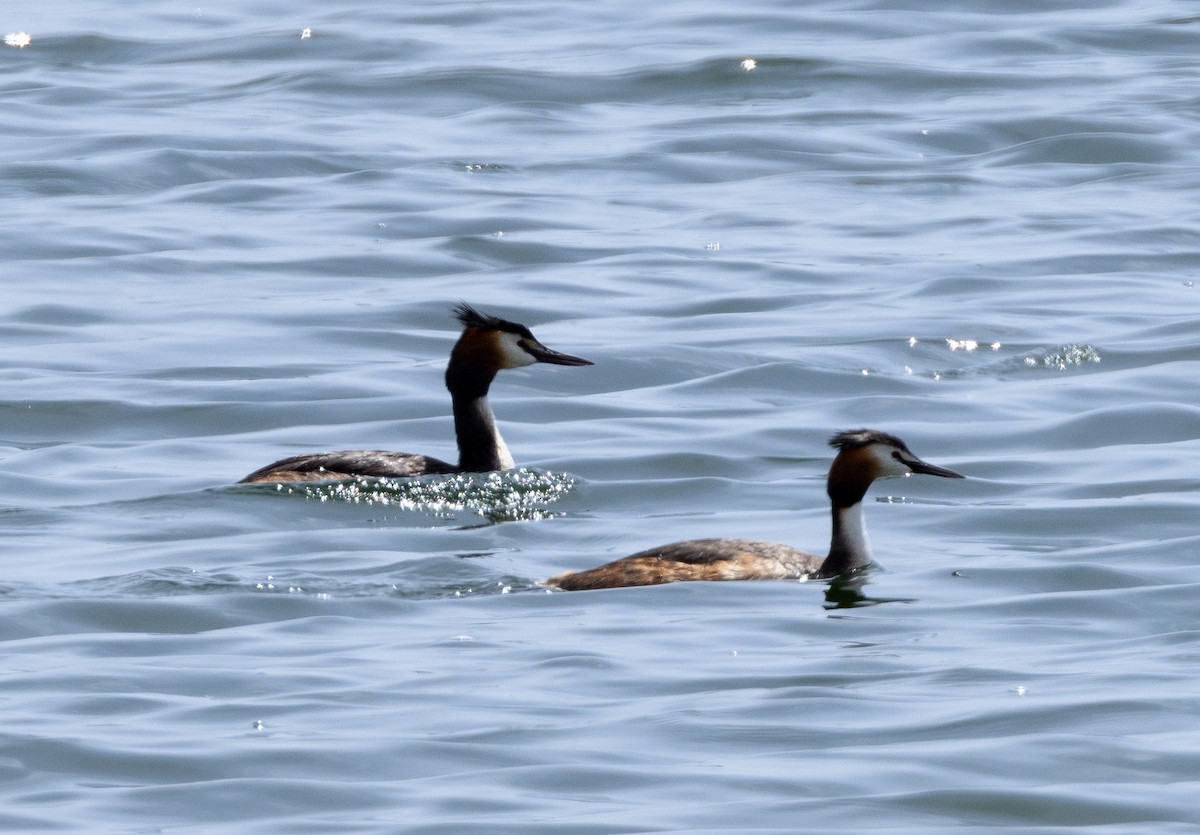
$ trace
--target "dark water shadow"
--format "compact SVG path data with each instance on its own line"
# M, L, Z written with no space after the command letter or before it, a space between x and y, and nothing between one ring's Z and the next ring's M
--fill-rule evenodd
M895 598L871 597L863 592L863 587L869 582L869 575L865 572L859 572L854 574L835 578L830 581L825 593L824 609L829 610L859 608L891 603L913 603L918 602L916 598Z

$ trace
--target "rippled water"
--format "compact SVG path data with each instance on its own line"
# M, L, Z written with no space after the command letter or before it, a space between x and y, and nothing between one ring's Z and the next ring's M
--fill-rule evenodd
M0 246L0 529L4 558L0 581L0 825L7 830L530 833L1058 830L1185 832L1200 826L1200 636L1197 501L1200 234L1200 19L1186 2L1031 3L465 4L46 4L17 1L0 10L2 33L29 33L28 46L0 46ZM823 483L832 432L861 425L898 433L924 458L967 473L967 482L920 478L876 484L867 511L879 566L861 581L701 584L551 595L534 582L671 540L711 534L776 539L819 551L829 538ZM249 470L295 452L365 446L455 456L442 370L457 329L449 311L459 299L528 324L547 345L595 360L594 368L533 367L501 375L492 402L520 470L445 480L313 487L233 486Z

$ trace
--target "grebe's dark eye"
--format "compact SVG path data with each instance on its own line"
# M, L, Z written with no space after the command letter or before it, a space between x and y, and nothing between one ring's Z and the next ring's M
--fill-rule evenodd
M902 460L902 454L897 450L893 450L892 457L897 460Z

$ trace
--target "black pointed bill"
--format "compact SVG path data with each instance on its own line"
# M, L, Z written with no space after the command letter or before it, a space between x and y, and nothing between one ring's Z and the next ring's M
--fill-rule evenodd
M589 366L595 364L591 361L583 358L550 349L535 341L522 339L520 343L522 348L539 362L568 366Z
M914 457L900 459L915 473L925 474L949 478L957 478L962 479L967 477L950 469L930 464Z

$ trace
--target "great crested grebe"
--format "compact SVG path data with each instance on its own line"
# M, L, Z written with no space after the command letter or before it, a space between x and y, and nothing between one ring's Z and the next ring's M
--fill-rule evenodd
M828 443L838 450L827 477L827 492L832 504L832 539L829 554L825 558L778 543L737 539L704 539L679 542L643 551L589 570L563 573L543 581L543 585L570 591L648 585L695 580L745 580L836 577L868 566L872 560L863 517L862 501L871 483L878 478L920 473L950 478L966 478L957 472L921 461L898 437L877 430L863 429L839 432Z
M459 456L457 465L424 455L373 450L354 450L300 455L279 460L246 476L239 483L332 481L357 477L410 477L423 475L504 470L515 466L510 453L499 433L487 397L490 385L498 371L530 365L538 362L568 366L589 366L591 361L547 348L523 325L481 313L462 302L453 312L465 328L452 350L444 382L451 395Z

